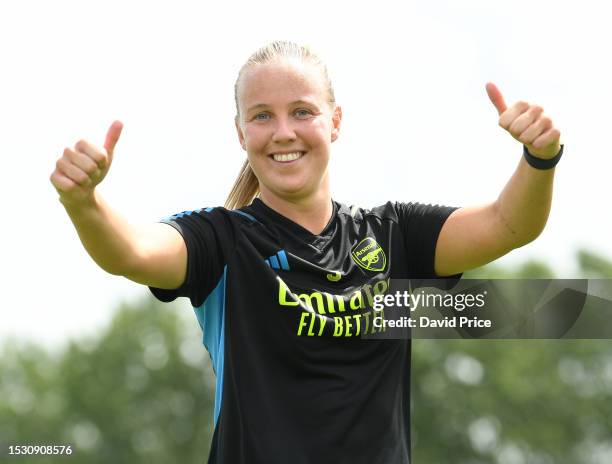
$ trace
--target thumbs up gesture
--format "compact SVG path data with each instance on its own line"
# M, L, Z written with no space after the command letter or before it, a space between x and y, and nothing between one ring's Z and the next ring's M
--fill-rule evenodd
M506 130L517 140L527 146L528 151L534 156L544 159L550 159L557 155L560 149L560 131L554 127L552 120L547 116L543 114L543 108L537 105L533 105L523 101L519 101L508 108L500 91L493 83L487 83L486 88L489 98L499 113L499 125Z
M115 120L108 130L103 148L98 147L85 140L79 140L73 148L65 148L62 156L57 160L55 169L49 178L60 196L60 200L64 205L77 206L92 200L95 187L104 179L112 163L115 146L120 137L123 126L121 122Z

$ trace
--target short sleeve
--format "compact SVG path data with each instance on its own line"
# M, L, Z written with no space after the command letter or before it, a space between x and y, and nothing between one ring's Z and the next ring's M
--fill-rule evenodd
M423 279L435 279L439 277L435 272L434 260L437 241L444 222L457 207L453 207L416 203L395 203L398 220L404 239L408 258L411 263L410 278ZM461 274L445 277L445 279L458 279Z
M217 213L212 207L195 211L182 212L160 221L173 227L180 233L184 240L187 248L187 271L185 280L180 288L169 290L149 287L155 297L164 302L169 302L181 296L189 298L194 307L201 306L221 278L226 261L227 250L229 246L228 242L231 237L227 230L227 219L224 215Z

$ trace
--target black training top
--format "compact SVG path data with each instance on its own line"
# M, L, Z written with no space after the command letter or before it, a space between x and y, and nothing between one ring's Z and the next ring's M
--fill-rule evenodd
M150 289L161 301L172 301L178 296L188 296L195 310L216 373L215 424L209 463L222 464L262 463L269 464L381 463L408 464L410 460L410 340L385 340L371 336L384 329L373 324L372 296L386 292L390 279L435 278L434 253L440 229L454 208L410 203L390 203L368 210L334 203L331 221L317 236L255 199L251 205L237 210L209 208L177 214L164 221L177 229L183 235L189 255L186 282L177 290Z

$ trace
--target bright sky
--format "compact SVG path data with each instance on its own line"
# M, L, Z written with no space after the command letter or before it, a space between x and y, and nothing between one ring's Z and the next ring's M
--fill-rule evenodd
M485 0L410 2L333 2L317 0L299 4L289 2L113 1L26 0L0 3L0 128L0 152L7 168L0 171L3 218L1 253L4 264L0 310L0 340L9 334L50 344L98 330L111 316L113 303L142 295L147 289L99 270L81 246L48 178L63 149L83 137L101 145L109 123L118 118L126 124L109 174L100 189L107 201L133 222L150 222L182 210L222 204L244 158L233 127L233 85L241 65L252 52L271 40L284 39L311 45L326 60L344 117L339 140L333 145L332 184L334 198L345 203L369 207L391 200L466 206L494 200L511 175L521 155L521 145L497 126L497 114L484 91L487 80L497 84L509 104L521 98L542 105L561 130L566 152L557 170L553 209L545 232L535 242L500 261L510 263L538 256L552 263L564 277L580 277L573 268L574 251L582 246L612 257L612 221L609 211L611 151L606 139L612 105L612 67L609 57L611 7L603 1L518 0L502 4Z

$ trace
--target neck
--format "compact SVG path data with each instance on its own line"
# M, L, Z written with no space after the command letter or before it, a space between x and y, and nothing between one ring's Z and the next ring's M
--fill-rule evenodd
M264 189L260 192L260 198L267 206L296 223L315 235L319 235L330 221L333 211L330 192L328 188L321 188L315 194L302 198L284 198L277 195Z

